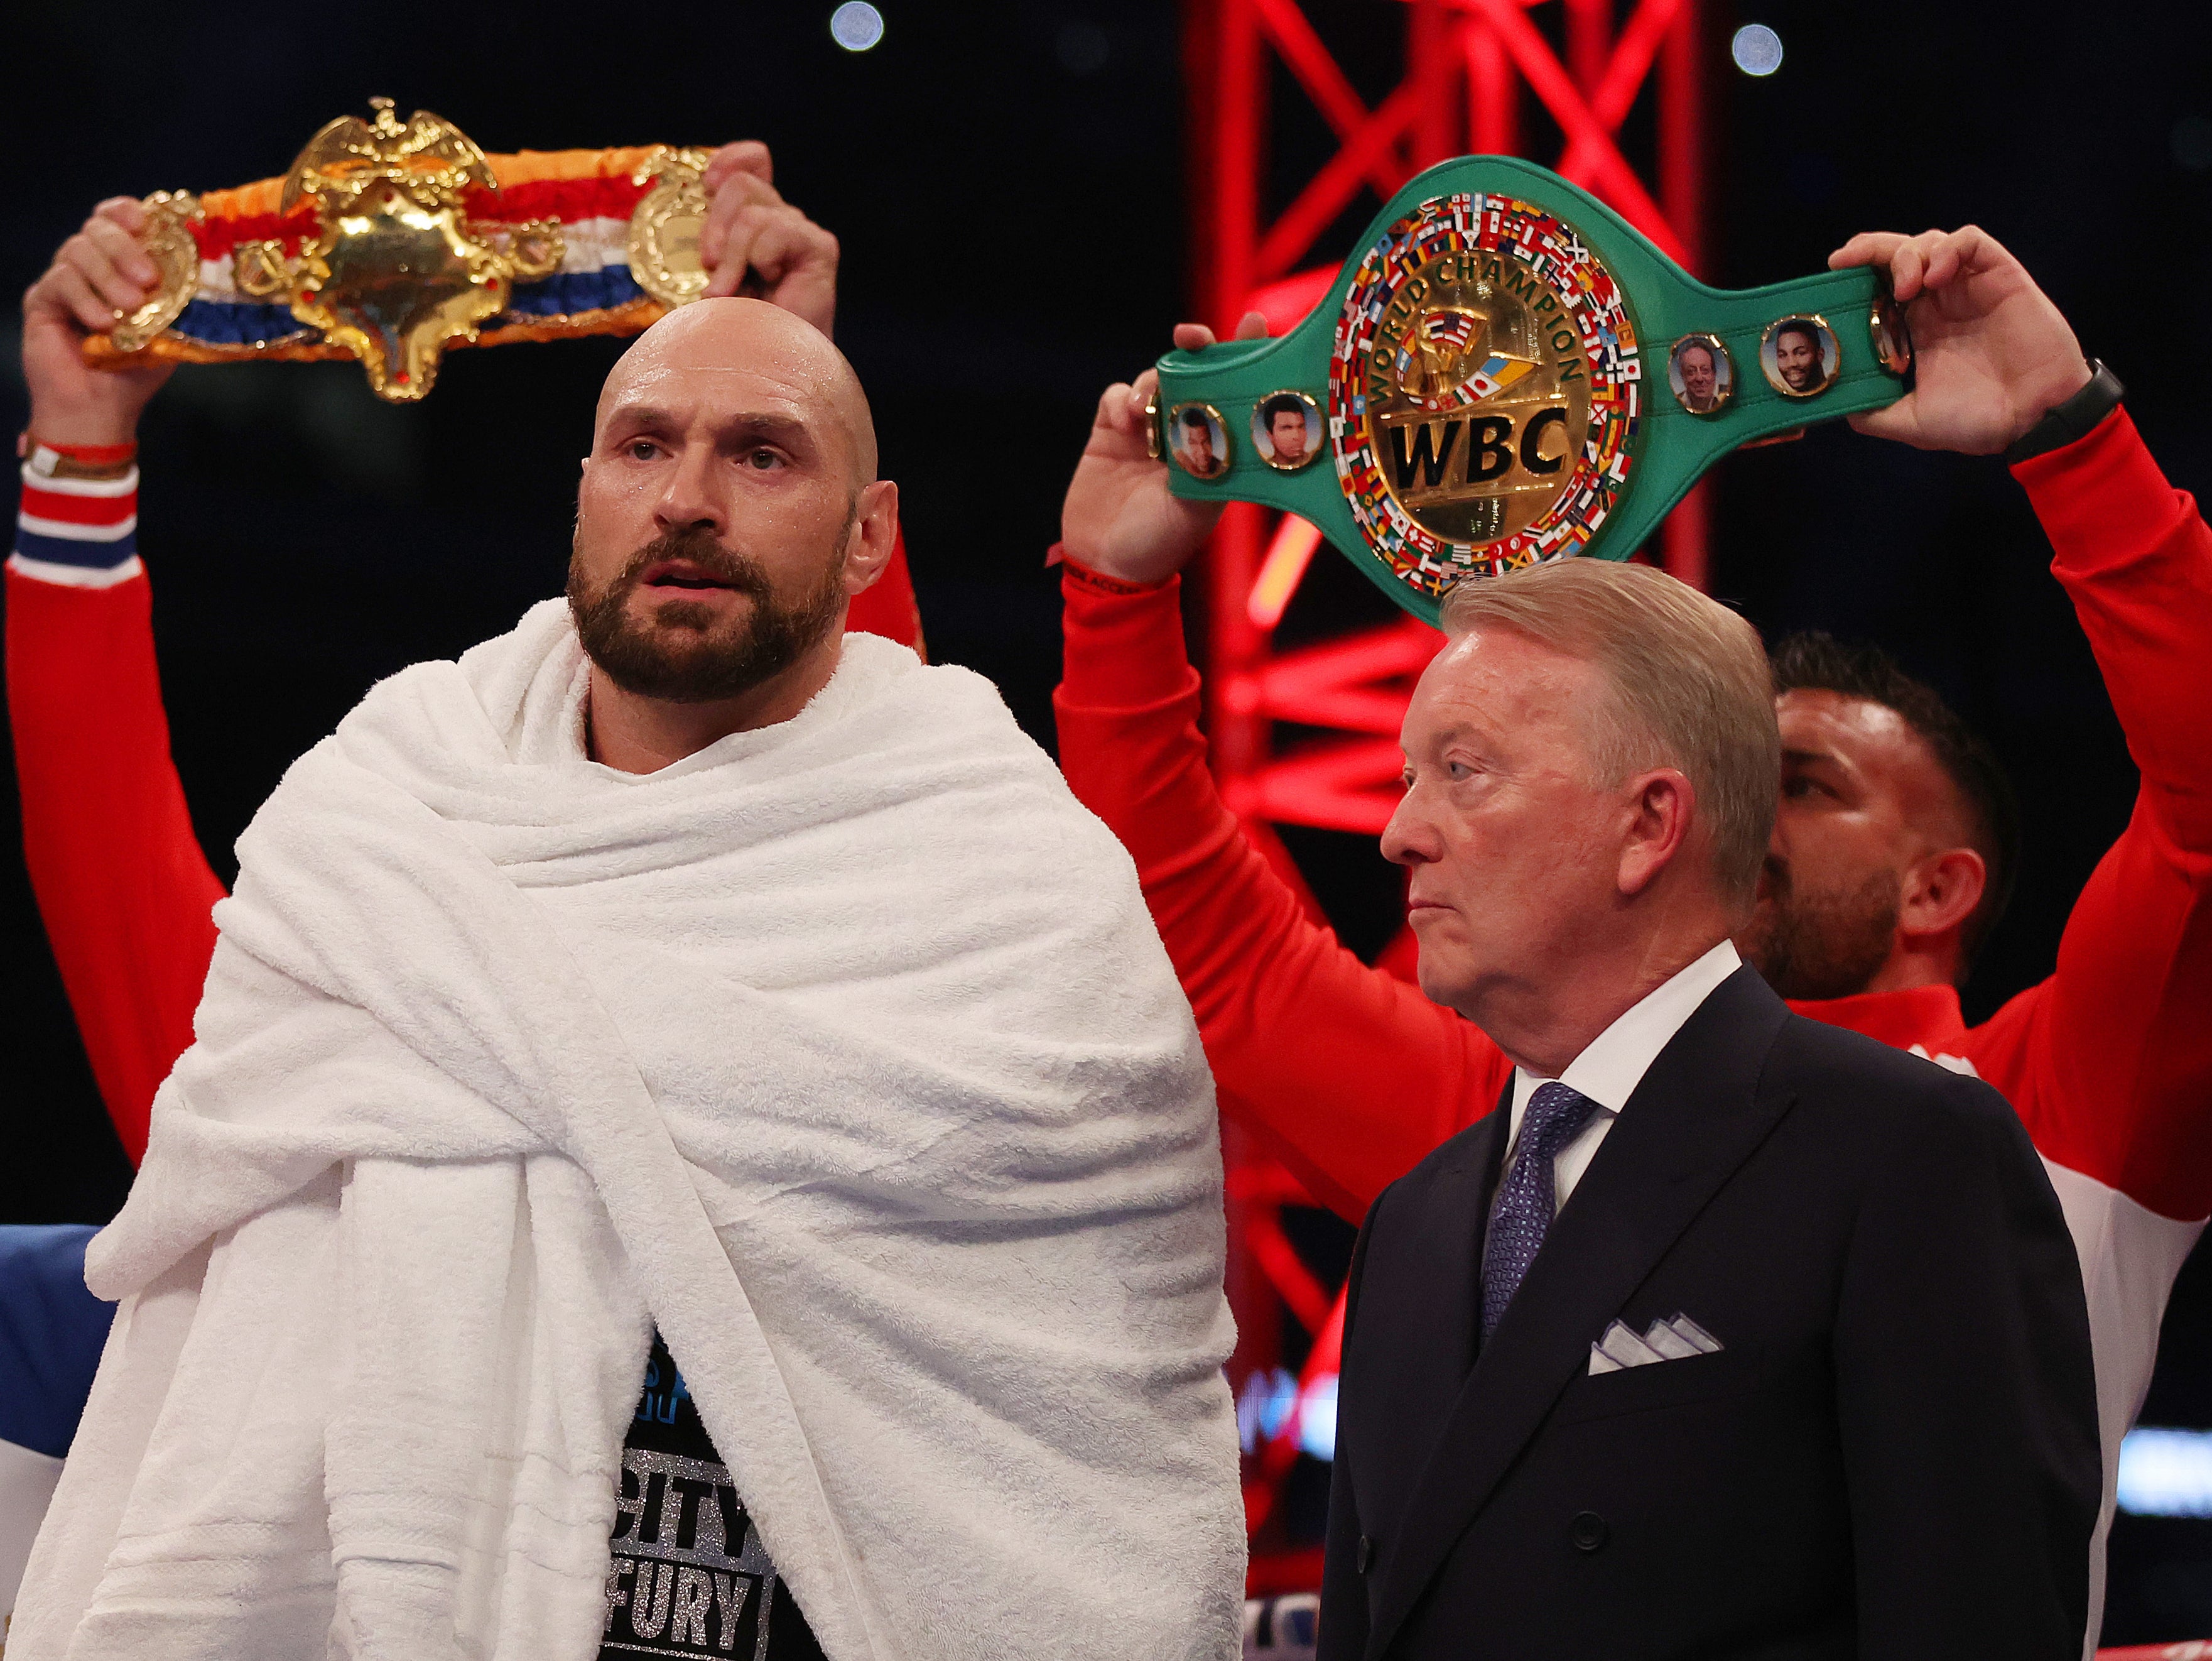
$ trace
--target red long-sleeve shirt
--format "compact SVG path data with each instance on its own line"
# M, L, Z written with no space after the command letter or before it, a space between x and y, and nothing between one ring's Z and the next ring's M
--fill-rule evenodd
M58 967L102 1097L133 1164L143 1154L152 1095L191 1039L191 1019L217 936L210 910L225 893L197 840L171 754L153 644L149 585L143 571L110 587L84 587L41 581L11 565L7 580L7 673L27 867Z
M191 1039L191 1023L217 934L210 912L224 891L197 841L171 755L155 653L149 580L133 556L115 581L93 583L26 554L37 538L18 534L21 550L8 564L6 648L8 695L21 790L27 866L58 964L104 1101L133 1163L143 1155L154 1092ZM902 537L884 576L854 602L847 624L921 649L921 630Z
M2126 415L2118 411L2081 441L2016 467L2057 552L2054 571L2074 600L2142 777L2130 827L2100 864L2069 916L2054 973L1977 1027L1966 1026L1954 989L1939 986L1794 1005L1798 1011L1979 1074L2010 1099L2044 1157L2081 1256L2094 1340L2109 1518L2119 1440L2148 1390L2166 1298L2212 1206L2212 532L2155 465ZM1070 568L1064 580L1065 678L1055 696L1062 769L1079 797L1120 835L1135 860L1149 905L1196 1014L1224 1110L1256 1132L1321 1201L1356 1220L1385 1185L1496 1104L1512 1064L1482 1031L1393 974L1362 964L1313 916L1225 809L1206 765L1199 680L1185 653L1176 583L1136 588Z

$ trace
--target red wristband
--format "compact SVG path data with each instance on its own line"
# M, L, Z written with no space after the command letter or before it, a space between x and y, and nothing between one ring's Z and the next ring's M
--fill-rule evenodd
M51 443L37 441L42 447L81 461L98 465L109 465L130 461L135 458L138 447L135 441L115 445L85 445L64 443Z
M17 454L24 459L28 473L38 477L107 479L129 475L138 449L136 441L119 445L84 445L47 441L27 431L18 436Z
M1066 578L1099 593L1114 596L1129 596L1158 592L1176 581L1178 573L1153 583L1135 583L1092 570L1067 554L1063 545L1055 544L1047 558L1047 565L1060 564Z

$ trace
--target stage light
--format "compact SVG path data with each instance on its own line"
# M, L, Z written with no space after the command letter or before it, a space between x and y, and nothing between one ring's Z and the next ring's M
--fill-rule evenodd
M2127 1433L2122 1443L2116 1482L2118 1509L2137 1515L2177 1518L2212 1518L2212 1432L2140 1427Z
M1249 1377L1237 1403L1240 1442L1245 1454L1256 1454L1276 1433L1298 1400L1298 1383L1295 1377L1279 1366L1271 1370L1256 1371Z
M884 33L884 23L879 10L865 0L848 0L836 8L829 25L835 42L848 52L866 52L879 43Z
M1338 1419L1339 1374L1331 1372L1315 1379L1306 1386L1302 1395L1299 1439L1300 1450L1318 1461L1333 1461Z
M1733 61L1743 73L1758 78L1772 75L1780 67L1784 56L1783 44L1775 31L1765 25L1754 23L1741 26L1732 37L1730 51Z
M1332 1369L1304 1384L1280 1366L1252 1373L1247 1379L1237 1403L1240 1442L1246 1454L1257 1454L1277 1436L1294 1410L1299 1415L1295 1438L1300 1451L1323 1462L1333 1460L1336 1434L1339 1374Z
M1247 614L1255 626L1264 630L1275 628L1301 581L1322 538L1322 532L1295 514L1285 514L1265 557L1262 568L1248 599Z

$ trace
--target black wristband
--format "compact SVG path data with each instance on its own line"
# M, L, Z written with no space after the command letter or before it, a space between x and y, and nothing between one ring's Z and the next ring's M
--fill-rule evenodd
M2085 436L2120 404L2125 391L2118 376L2100 360L2087 360L2093 376L2085 387L2047 411L2024 435L2002 453L2002 459L2008 467L2074 442Z

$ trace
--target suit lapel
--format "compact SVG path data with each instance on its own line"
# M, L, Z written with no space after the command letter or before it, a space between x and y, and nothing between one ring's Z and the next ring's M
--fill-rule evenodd
M1788 1109L1790 1098L1760 1100L1756 1088L1759 1070L1789 1012L1753 971L1744 968L1716 989L1653 1062L1549 1232L1521 1287L1461 1390L1407 1506L1395 1559L1375 1589L1368 1655L1380 1656L1434 1574L1575 1374L1587 1366L1590 1347L1687 1226ZM1483 1215L1476 1214L1468 1261L1479 1249Z
M1443 1435L1476 1360L1480 1311L1479 1267L1484 1221L1497 1176L1508 1116L1500 1107L1449 1139L1407 1178L1376 1207L1389 1213L1392 1226L1379 1244L1372 1232L1364 1232L1342 1363L1337 1442L1339 1457L1351 1460L1354 1448L1371 1450L1358 1485L1360 1511L1376 1533L1395 1533L1423 1470L1423 1456ZM1393 1335L1380 1345L1364 1343L1359 1335L1370 1329Z
M1480 1341L1480 1269L1487 1215L1496 1188L1509 1129L1511 1079L1510 1074L1496 1109L1468 1129L1455 1168L1441 1175L1425 1207L1419 1225L1425 1237L1417 1249L1421 1262L1432 1267L1423 1295L1435 1298L1437 1331L1450 1341L1439 1348L1451 1358L1452 1375L1440 1393L1445 1407L1455 1402L1478 1357Z

